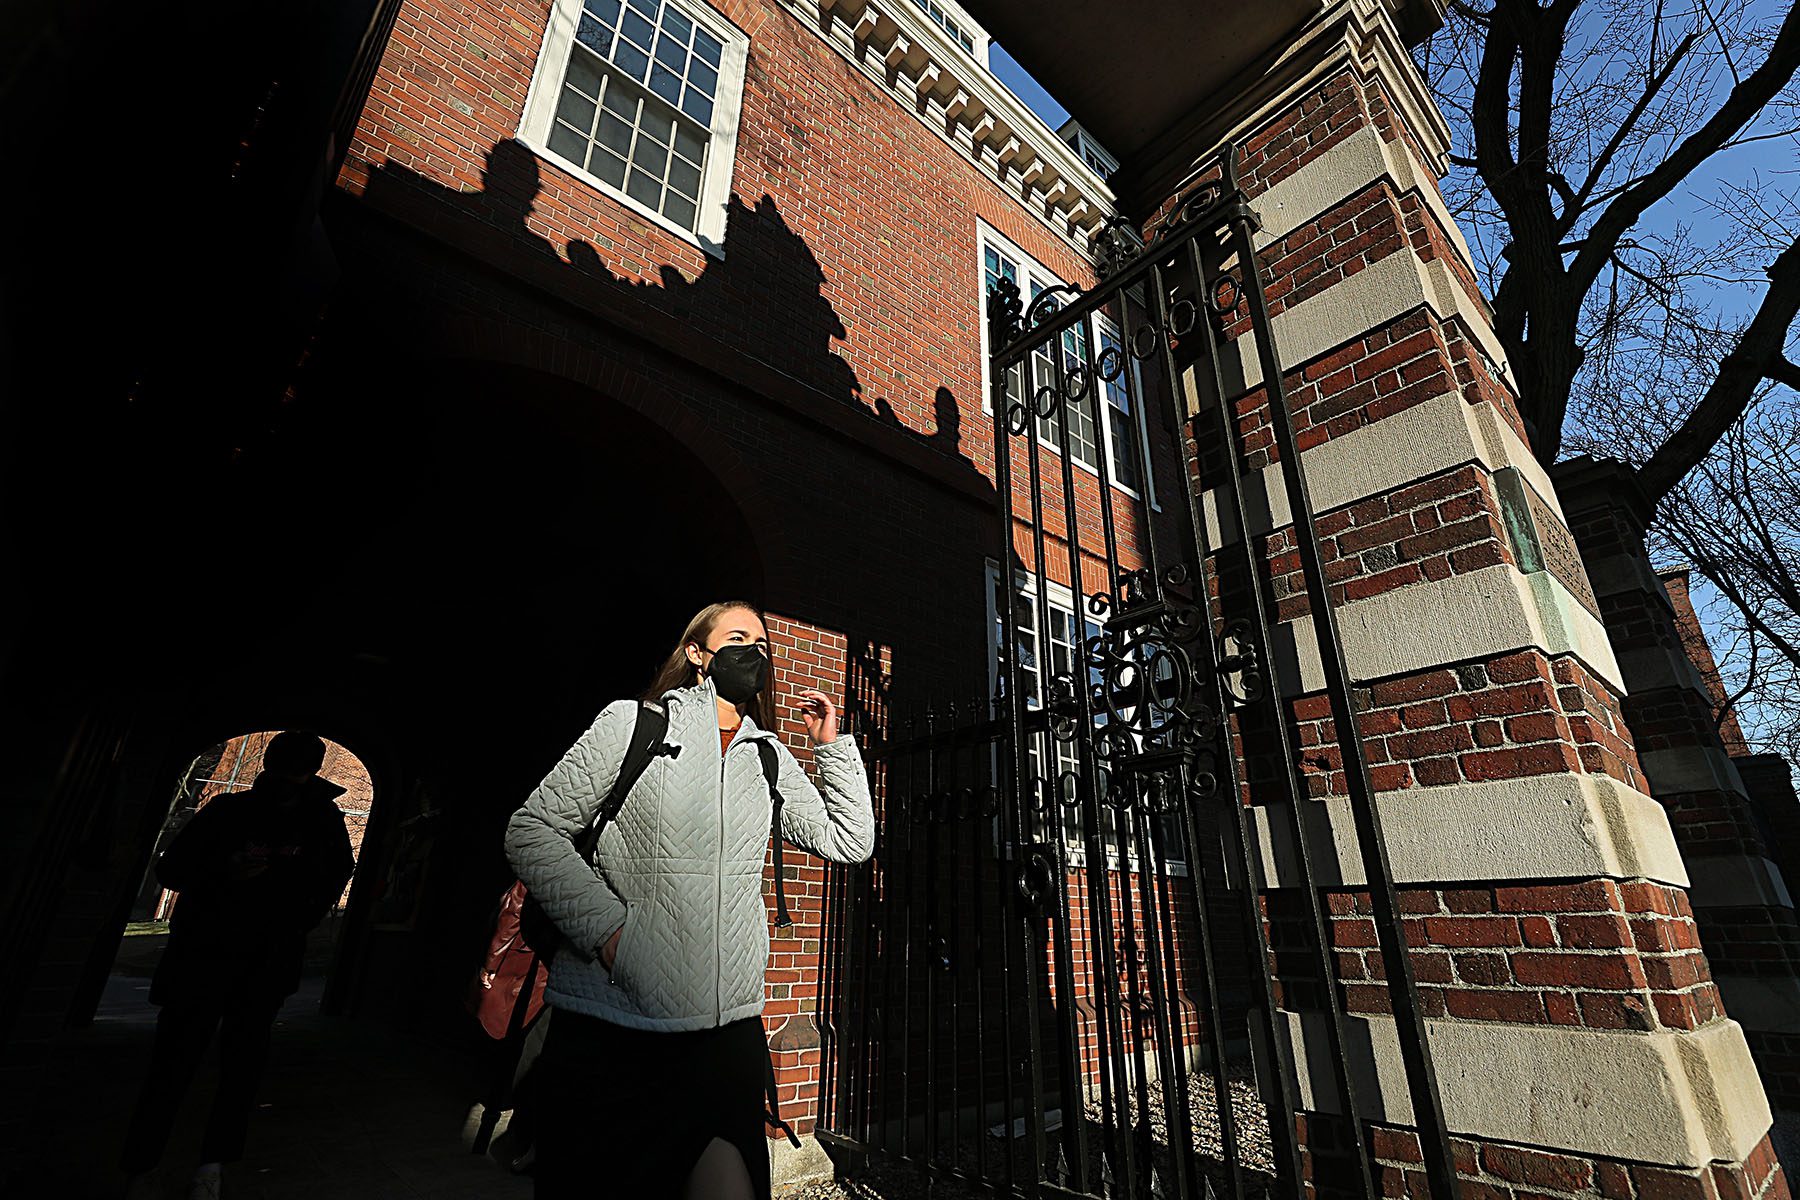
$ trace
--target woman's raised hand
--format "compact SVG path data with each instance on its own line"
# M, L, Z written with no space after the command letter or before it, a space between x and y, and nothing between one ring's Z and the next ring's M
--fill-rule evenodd
M807 690L799 693L798 709L805 724L810 739L816 744L822 745L835 741L838 735L838 714L836 706L824 693L814 690Z

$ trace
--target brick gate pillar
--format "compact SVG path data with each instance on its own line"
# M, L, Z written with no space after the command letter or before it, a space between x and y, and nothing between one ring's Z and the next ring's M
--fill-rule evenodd
M1763 828L1771 856L1780 868L1784 879L1800 879L1800 796L1796 796L1791 765L1782 755L1775 753L1733 755L1733 761Z
M1136 165L1125 209L1153 216L1178 204L1221 145L1241 144L1274 326L1386 832L1464 1197L1560 1195L1630 1200L1784 1197L1787 1189L1768 1140L1771 1115L1741 1028L1720 1003L1687 899L1688 877L1665 808L1650 797L1622 708L1626 683L1552 482L1533 457L1466 248L1437 188L1449 136L1383 3L1350 0L1327 7L1229 95L1199 109L1176 161ZM1288 695L1312 795L1313 854L1327 876L1338 992L1352 1017L1349 1055L1387 1195L1423 1184L1396 1034L1316 657L1303 610L1283 612ZM1201 429L1216 403L1232 404L1265 509L1246 520L1270 562L1274 595L1292 594L1291 532L1276 454L1258 413L1267 403L1253 352L1242 339L1222 397L1194 378ZM1322 1016L1286 987L1283 1037L1293 1044L1315 1193L1335 1191L1330 1136L1338 1106ZM1257 812L1277 946L1300 891L1279 813ZM1218 479L1203 473L1196 483L1209 510ZM1237 537L1227 520L1210 520L1215 539Z
M1629 693L1623 705L1650 792L1668 813L1690 877L1689 896L1716 983L1729 1010L1745 1027L1768 1091L1785 1107L1800 1105L1800 1075L1780 1064L1793 1062L1793 1044L1800 1033L1800 924L1780 867L1773 861L1765 829L1716 718L1720 689L1708 675L1711 653L1683 642L1683 618L1691 614L1682 576L1667 582L1652 569L1643 541L1651 509L1627 469L1618 463L1579 459L1558 466L1557 477L1570 523L1601 598L1601 611Z

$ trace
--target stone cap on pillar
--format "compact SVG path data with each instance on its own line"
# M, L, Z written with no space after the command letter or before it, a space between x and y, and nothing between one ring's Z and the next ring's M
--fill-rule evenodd
M1782 794L1791 799L1795 796L1791 763L1782 755L1770 752L1733 756L1732 762L1753 797L1760 798Z
M1647 530L1655 507L1640 484L1634 470L1622 460L1581 455L1555 464L1549 469L1559 500L1573 523L1575 514L1610 507L1625 514L1634 522L1639 535Z

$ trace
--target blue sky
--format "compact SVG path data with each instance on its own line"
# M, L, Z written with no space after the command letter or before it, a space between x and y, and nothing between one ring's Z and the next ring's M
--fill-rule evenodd
M990 51L990 68L995 76L1036 114L1043 119L1055 130L1068 118L1068 112L1053 98L997 43L992 43Z

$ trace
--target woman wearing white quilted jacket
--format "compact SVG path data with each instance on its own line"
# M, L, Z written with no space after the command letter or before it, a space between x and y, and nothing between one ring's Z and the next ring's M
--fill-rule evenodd
M794 702L808 732L820 781L817 788L773 732L770 649L764 621L751 605L735 602L710 606L695 616L644 698L667 707L667 751L653 758L599 838L591 867L572 841L590 825L619 774L640 706L625 700L607 706L508 824L505 850L520 878L568 941L551 966L546 1000L558 1010L543 1050L536 1194L544 1200L581 1198L757 1200L770 1194L768 1147L763 1121L767 1050L761 1017L770 920L761 889L773 804L756 742L777 748L782 837L803 849L839 863L863 862L874 849L874 821L866 774L853 739L839 735L836 707L820 691L800 691Z

